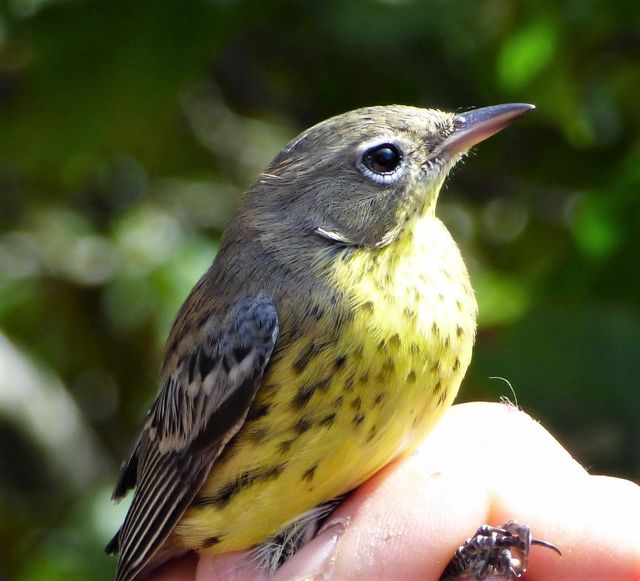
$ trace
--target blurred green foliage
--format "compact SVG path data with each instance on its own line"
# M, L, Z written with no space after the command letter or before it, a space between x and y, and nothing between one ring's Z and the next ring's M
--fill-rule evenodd
M123 507L112 508L107 497L119 463L154 392L162 345L176 308L215 254L217 241L240 195L261 168L299 130L326 117L359 106L394 102L451 109L518 101L533 102L539 108L508 131L482 145L450 179L439 210L463 248L479 298L481 324L474 362L463 388L462 399L511 397L508 387L491 376L509 379L523 408L547 425L589 469L636 478L640 475L640 392L636 375L640 337L640 4L629 0L507 1L332 0L305 3L293 0L111 1L0 0L0 543L3 548L0 579L109 579L114 565L100 551L122 516ZM517 479L519 458L511 458L505 477Z

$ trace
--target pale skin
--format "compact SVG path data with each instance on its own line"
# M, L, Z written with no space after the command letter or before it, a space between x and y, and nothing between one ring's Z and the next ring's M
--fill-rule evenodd
M528 573L522 579L568 581L590 579L624 581L640 580L640 487L628 480L588 474L540 424L511 406L489 403L471 403L453 406L415 454L391 464L358 489L330 517L317 537L279 570L273 581L311 579L404 579L437 580L458 546L482 524L500 525L511 519L531 525L534 537L554 542L563 553L562 557L543 547L532 547ZM188 555L165 565L149 577L154 581L208 581L216 579L242 581L260 578L244 552L218 556Z

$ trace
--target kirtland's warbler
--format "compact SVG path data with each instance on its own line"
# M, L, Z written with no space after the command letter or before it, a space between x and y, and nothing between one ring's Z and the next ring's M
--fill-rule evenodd
M290 142L264 171L247 193L227 230L213 264L196 285L178 313L166 347L161 376L161 389L123 467L113 497L119 499L136 486L132 504L121 527L106 550L118 555L117 581L128 581L173 555L190 549L218 553L256 548L266 570L273 571L311 537L337 498L355 488L395 458L411 453L452 403L470 361L476 326L476 300L458 248L434 210L446 174L470 147L501 130L533 106L510 103L456 114L404 106L369 107L345 113L312 127Z

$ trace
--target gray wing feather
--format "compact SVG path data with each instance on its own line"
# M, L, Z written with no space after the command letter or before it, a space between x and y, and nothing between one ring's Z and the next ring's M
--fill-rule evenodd
M221 325L205 323L196 340L183 347L174 369L166 376L161 390L147 417L132 453L124 466L113 496L118 501L130 488L137 485L133 500L122 526L105 550L110 554L120 553L115 580L129 581L135 578L153 557L191 503L226 444L241 427L260 384L265 369L273 351L279 330L277 312L271 301L264 296L239 300Z

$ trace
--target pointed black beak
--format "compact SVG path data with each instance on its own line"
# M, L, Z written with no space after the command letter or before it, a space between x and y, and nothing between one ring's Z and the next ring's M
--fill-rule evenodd
M456 154L465 152L471 147L497 133L530 110L535 109L535 105L517 103L493 106L470 110L463 113L457 114L453 117L454 131L446 138L438 149L439 154L444 154L448 157L452 157Z

